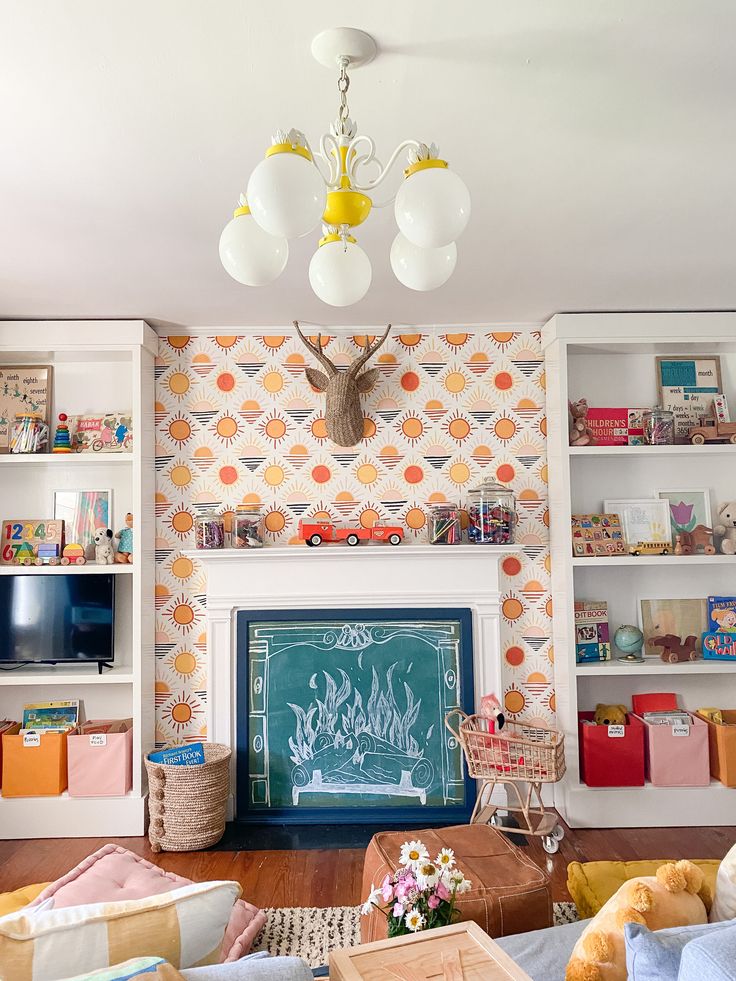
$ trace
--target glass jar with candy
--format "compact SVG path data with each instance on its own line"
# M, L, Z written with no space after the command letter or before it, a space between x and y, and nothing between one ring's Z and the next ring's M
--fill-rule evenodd
M223 548L225 543L224 517L219 513L213 510L199 515L195 518L195 542L196 548L206 550Z
M513 543L517 517L515 509L515 498L512 491L488 478L477 487L468 491L468 525L467 534L469 543L507 545Z

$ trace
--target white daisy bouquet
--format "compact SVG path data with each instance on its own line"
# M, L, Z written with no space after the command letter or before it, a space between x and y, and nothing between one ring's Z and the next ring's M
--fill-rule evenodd
M456 897L470 890L472 884L456 866L453 849L443 848L433 862L425 845L419 841L405 842L401 849L400 867L392 876L387 874L379 887L371 886L371 892L360 910L365 916L377 909L387 917L388 936L393 937L451 924L456 912Z

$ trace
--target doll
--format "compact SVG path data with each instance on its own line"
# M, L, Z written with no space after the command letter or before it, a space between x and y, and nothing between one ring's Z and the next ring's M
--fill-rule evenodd
M118 546L115 558L115 563L132 563L133 543L133 517L132 513L128 512L125 519L126 527L118 532L114 537L118 542Z

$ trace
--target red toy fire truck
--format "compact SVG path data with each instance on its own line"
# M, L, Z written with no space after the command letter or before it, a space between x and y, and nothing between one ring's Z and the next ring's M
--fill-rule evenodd
M375 525L370 528L365 528L359 525L337 525L331 522L318 522L300 521L298 528L299 537L304 539L307 545L314 547L318 546L324 542L345 542L350 546L356 546L362 541L374 541L387 542L393 545L398 545L403 541L404 533L402 526Z

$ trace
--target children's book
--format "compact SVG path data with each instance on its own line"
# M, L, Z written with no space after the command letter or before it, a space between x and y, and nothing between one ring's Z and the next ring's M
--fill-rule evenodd
M609 660L611 656L607 604L606 602L591 602L575 601L574 606L575 632L576 638L576 663L596 662Z
M629 445L637 445L643 443L643 408L615 407L602 408L592 407L588 409L586 421L594 438L594 444L602 446Z
M736 633L725 632L720 630L716 632L707 632L702 635L702 652L704 660L719 660L736 662Z
M736 596L710 596L707 598L708 626L708 632L736 632Z
M77 724L79 717L79 700L65 700L34 703L24 705L22 723L24 729L45 729L49 728L62 729L74 728Z
M202 743L194 743L150 753L148 758L150 761L170 765L199 765L205 763L205 757Z

